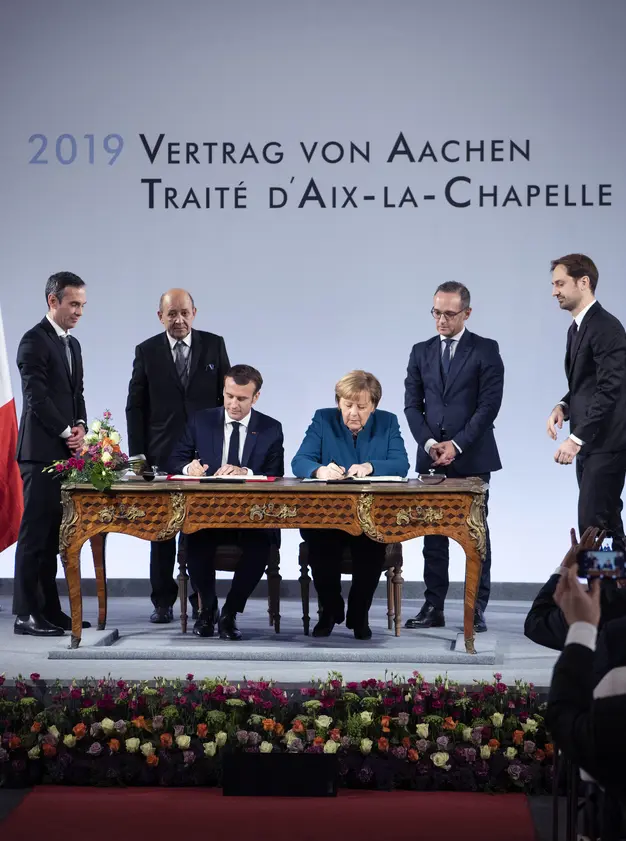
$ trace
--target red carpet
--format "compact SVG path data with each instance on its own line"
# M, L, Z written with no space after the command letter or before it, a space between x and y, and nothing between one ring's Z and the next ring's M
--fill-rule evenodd
M349 791L342 791L336 799L223 797L217 789L109 789L42 786L29 793L0 827L1 841L29 841L40 838L50 841L124 841L128 839L149 839L153 841L175 841L181 837L235 841L254 838L267 838L273 841L319 841L324 838L352 838L364 841L435 839L443 841L535 841L535 833L526 797L522 795Z

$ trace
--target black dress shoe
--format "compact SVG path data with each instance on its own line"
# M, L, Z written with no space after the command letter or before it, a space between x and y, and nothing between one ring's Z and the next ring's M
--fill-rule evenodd
M71 621L71 617L64 613L61 613L55 616L47 616L45 617L48 622L66 631L71 631L72 622ZM92 627L90 622L85 619L82 623L82 628L85 629Z
M173 607L156 607L150 617L150 622L154 624L170 624L173 620Z
M14 633L20 635L29 635L41 637L64 636L63 629L50 623L42 616L34 614L32 615L25 615L17 616L14 625Z
M204 609L200 611L199 616L194 625L193 630L193 634L204 638L214 637L215 633L215 627L217 618L215 610Z
M220 639L234 641L238 641L242 639L242 635L237 626L235 618L237 614L225 613L223 612L219 620L219 633Z
M314 637L326 637L330 636L335 624L336 624L333 615L323 610L320 614L319 619L313 630L312 635Z
M353 631L355 639L362 640L369 640L372 636L372 632L367 622L366 621L354 626Z
M428 602L425 602L418 614L413 618L408 619L405 624L405 628L414 629L420 629L434 627L445 627L445 618L443 610L438 609Z
M475 632L478 633L484 632L488 630L484 617L484 612L482 608L476 606L474 614L473 627Z

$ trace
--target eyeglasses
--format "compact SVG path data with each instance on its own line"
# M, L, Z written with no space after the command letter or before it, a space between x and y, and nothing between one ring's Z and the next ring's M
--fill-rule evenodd
M443 318L444 320L449 321L453 319L465 311L465 308L457 312L452 312L448 311L444 312L437 310L433 307L430 312L434 319L437 321Z

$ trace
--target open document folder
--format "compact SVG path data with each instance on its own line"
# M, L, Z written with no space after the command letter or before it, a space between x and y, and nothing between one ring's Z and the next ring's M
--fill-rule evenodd
M362 478L352 477L348 477L341 479L332 480L313 478L307 478L300 480L304 482L316 482L320 483L337 482L350 482L352 481L360 483L387 482L392 482L399 483L408 482L408 478L404 478L396 476L380 476L372 475Z

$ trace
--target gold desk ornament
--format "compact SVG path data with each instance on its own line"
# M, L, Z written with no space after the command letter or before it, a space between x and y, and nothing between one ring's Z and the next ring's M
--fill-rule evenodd
M265 517L277 519L291 519L297 517L298 505L290 506L286 504L278 504L271 502L260 505L256 504L250 507L249 516L251 521L262 521Z
M177 491L170 494L171 513L166 525L156 536L156 540L164 540L173 537L181 529L185 519L186 513L186 501L184 492Z

